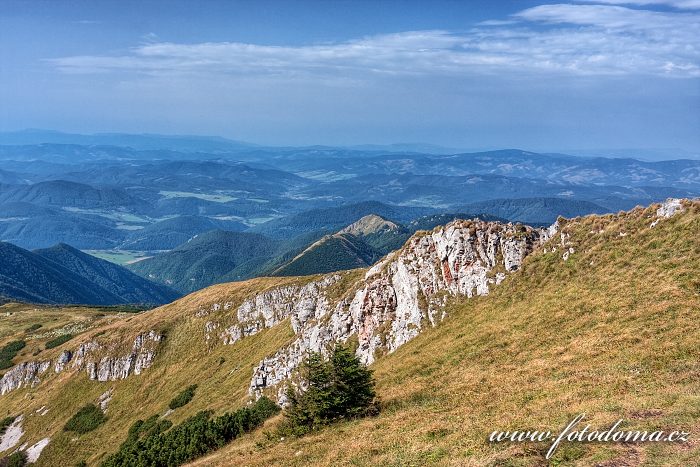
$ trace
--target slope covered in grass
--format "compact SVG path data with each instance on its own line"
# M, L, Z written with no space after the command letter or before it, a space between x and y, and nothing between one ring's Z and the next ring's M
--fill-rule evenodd
M700 432L700 326L697 315L700 303L700 204L687 204L685 212L664 220L655 217L655 207L614 216L590 217L562 222L563 242L560 234L525 259L522 269L511 274L486 297L449 299L446 319L373 364L383 412L377 417L338 424L299 439L280 439L268 435L281 417L194 463L201 465L423 465L433 463L452 465L543 465L548 444L490 445L486 437L495 429L559 429L582 411L594 427L605 428L620 417L626 420L625 427ZM261 360L294 341L289 319L226 346L220 338L221 328L208 330L209 319L228 323L244 300L275 287L307 284L320 276L263 278L213 286L162 307L135 315L85 309L51 309L8 304L0 312L0 345L21 339L28 343L14 358L14 363L51 359L83 342L98 341L111 356L130 351L135 336L153 329L164 336L150 368L121 380L100 382L89 380L85 370L46 371L34 387L23 387L0 396L1 417L23 415L21 446L50 438L36 466L70 465L81 460L97 466L125 440L132 423L155 415L176 425L205 409L219 415L246 405L251 377ZM691 443L675 445L562 444L551 465L698 465L700 445L691 437ZM62 431L67 421L88 403L98 405L107 398L105 421L86 435ZM343 272L326 294L331 301L343 300L363 276L363 270ZM189 403L169 412L169 402L194 383L198 387ZM67 331L75 337L51 350L44 343Z
M564 261L559 236L525 261L524 267L483 298L456 300L448 306L449 317L439 326L429 330L373 365L384 409L380 416L337 425L300 439L270 440L261 433L236 442L194 465L423 465L427 464L532 466L539 465L621 466L700 465L700 376L700 205L696 202L684 212L651 227L655 207L617 216L587 217L562 223L574 252ZM550 429L556 433L577 415L585 412L592 427L603 429L622 417L625 429L689 430L692 441L679 445L662 443L640 444L564 443L549 463L543 458L550 444L489 444L486 437L495 429Z

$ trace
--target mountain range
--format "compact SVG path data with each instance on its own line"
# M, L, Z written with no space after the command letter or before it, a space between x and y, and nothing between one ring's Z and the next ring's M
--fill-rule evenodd
M700 195L700 160L643 161L630 158L579 157L562 154L537 153L515 149L470 153L434 151L420 152L418 147L353 147L263 147L216 138L174 137L152 135L71 135L31 132L0 135L0 176L0 239L29 249L44 248L63 242L83 250L115 250L137 258L173 248L195 235L214 229L252 232L285 239L316 230L331 234L371 212L403 224L423 215L462 212L474 212L538 224L552 223L558 215L575 215L617 211L673 197L693 198ZM361 209L348 216L348 206L378 203L373 210Z
M0 296L7 300L49 304L74 304L97 305L136 304L156 305L167 303L179 297L178 293L164 286L156 284L140 277L120 266L91 256L65 244L59 244L51 248L29 251L5 242L0 242Z
M455 220L415 234L373 267L302 277L268 277L214 285L147 312L124 315L89 309L60 308L12 303L1 306L0 345L23 341L24 347L10 355L11 364L0 379L0 400L10 423L0 438L0 455L22 449L39 466L101 463L142 430L177 434L196 414L202 420L249 406L249 402L264 395L284 405L287 385L298 380L300 364L309 350L325 352L336 343L347 343L360 361L369 365L376 380L377 415L336 422L305 436L277 436L284 417L274 417L242 438L197 453L192 465L350 465L457 463L479 465L636 465L642 458L648 465L698 465L700 447L692 441L672 443L561 443L551 459L545 458L550 442L528 445L488 442L490 432L519 427L559 430L582 412L592 427L606 429L622 418L625 430L697 430L697 351L700 341L696 309L700 306L698 291L700 202L687 200L669 201L614 214L559 219L550 229L482 220ZM372 215L336 234L359 236L400 231L399 224ZM91 404L102 415L89 433L65 431L66 423ZM186 405L171 405L187 388L192 388ZM186 437L188 447L201 438Z

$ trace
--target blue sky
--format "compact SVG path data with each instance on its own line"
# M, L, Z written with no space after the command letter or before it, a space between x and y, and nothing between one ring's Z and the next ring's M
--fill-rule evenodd
M583 0L574 2L510 1L282 1L278 2L76 1L4 1L0 2L0 129L45 128L75 132L146 132L218 135L265 144L341 144L425 142L463 148L516 147L535 150L619 148L675 148L700 152L700 0Z

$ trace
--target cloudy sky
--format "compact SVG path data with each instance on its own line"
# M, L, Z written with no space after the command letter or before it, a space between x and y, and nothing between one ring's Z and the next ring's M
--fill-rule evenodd
M425 142L463 148L515 147L536 150L612 148L675 148L700 152L700 0L584 0L566 3L534 1L262 1L26 1L0 1L0 130L43 128L86 133L106 131L220 135L264 144L341 144Z

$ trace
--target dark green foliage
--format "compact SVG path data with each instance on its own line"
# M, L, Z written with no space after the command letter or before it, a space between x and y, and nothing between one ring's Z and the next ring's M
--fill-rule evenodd
M12 424L16 417L12 416L8 416L0 420L0 436L2 436L10 425Z
M26 334L34 331L42 327L42 324L36 323L34 324L25 329Z
M286 420L281 429L282 433L300 435L319 428L336 420L360 417L376 413L377 409L372 372L364 366L348 347L339 344L334 349L330 358L325 362L319 353L310 353L304 363L302 372L306 388L302 389L288 388L287 394L290 404L286 412Z
M26 346L25 342L21 340L10 342L4 346L0 350L0 369L4 369L9 368L13 366L12 360L17 354L21 350Z
M45 348L48 349L54 348L61 345L66 342L70 341L74 336L71 334L66 334L58 337L49 341L45 344Z
M0 461L0 467L22 467L27 465L27 459L25 451L18 451L5 458Z
M171 466L180 465L221 447L228 442L258 427L268 418L279 412L280 408L269 399L263 397L250 407L243 408L216 418L211 419L212 411L201 411L175 427L170 428L167 421L158 419L157 415L145 421L137 421L130 429L127 439L120 447L119 451L107 457L102 463L102 467L130 466Z
M96 406L90 403L81 408L66 424L63 429L66 431L71 431L83 434L93 430L106 421L106 418L103 412Z
M188 387L177 395L177 396L170 401L169 406L170 409L174 410L185 405L191 401L194 396L197 386L196 384Z
M81 460L75 464L75 467L87 467L87 462L85 460Z

